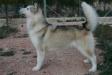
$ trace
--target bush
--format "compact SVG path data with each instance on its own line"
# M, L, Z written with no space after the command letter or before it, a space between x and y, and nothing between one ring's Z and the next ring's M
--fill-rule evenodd
M98 68L100 71L100 75L112 75L112 27L111 27L107 25L99 25L95 32L95 36L96 36L98 41L100 44L99 43L98 47L103 50L103 54L104 58L103 64L99 64L98 67Z
M3 26L1 27L0 28L0 39L2 39L9 36L9 34L14 33L18 31L16 28L13 28L9 26Z
M0 48L0 56L9 56L7 57L12 56L16 55L15 54L15 50L14 52L13 49L10 49L6 50L2 48Z
M100 17L101 16L102 17L106 15L106 16L110 17L108 16L112 16L112 13L108 13L107 15L105 14L111 10L107 10L103 11L101 10L97 10L97 11Z
M0 52L0 56L11 56L15 55L15 52L13 51L8 51L6 52Z

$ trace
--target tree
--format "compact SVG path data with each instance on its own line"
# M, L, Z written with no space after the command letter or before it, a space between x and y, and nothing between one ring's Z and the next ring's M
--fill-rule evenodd
M0 0L0 4L2 4L6 7L3 8L5 8L6 20L6 24L8 27L8 5L13 5L20 4L24 4L24 5L29 3L33 0Z

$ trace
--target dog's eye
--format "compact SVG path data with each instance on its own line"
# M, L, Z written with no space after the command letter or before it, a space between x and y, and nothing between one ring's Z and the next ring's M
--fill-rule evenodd
M29 10L29 8L26 9Z

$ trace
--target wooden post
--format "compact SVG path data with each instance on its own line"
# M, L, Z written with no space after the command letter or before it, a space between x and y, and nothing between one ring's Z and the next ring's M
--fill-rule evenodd
M6 21L6 26L8 26L8 6L6 2L5 5L5 9Z
M47 17L47 13L46 6L46 0L43 1L44 7L44 13L45 19Z

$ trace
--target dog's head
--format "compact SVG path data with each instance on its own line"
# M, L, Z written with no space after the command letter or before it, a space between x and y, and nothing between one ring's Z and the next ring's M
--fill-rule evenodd
M26 17L30 17L38 13L39 12L39 8L36 2L34 5L29 5L25 8L21 8L20 10L20 14L24 14Z

